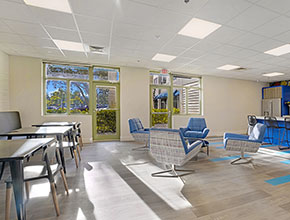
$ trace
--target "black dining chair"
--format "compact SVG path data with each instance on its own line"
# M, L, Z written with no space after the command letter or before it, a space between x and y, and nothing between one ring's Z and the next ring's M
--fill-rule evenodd
M290 147L290 143L289 138L288 131L290 131L290 117L286 117L284 120L285 124L285 129L283 135L282 144L284 140L285 135L286 137L285 142L287 143L288 147L284 148L279 148L282 149L289 149Z
M278 129L279 134L278 135L278 145L280 145L281 141L281 135L280 137L281 129L285 128L283 126L279 125L276 117L265 116L264 119L265 124L267 127L267 136L264 138L270 140L270 144L273 144L274 142L274 129Z
M81 131L81 124L79 121L76 126L76 133L77 141L79 144L81 151L83 148L83 143Z
M69 194L67 182L60 159L59 160L58 150L56 150L56 144L46 147L42 155L42 162L38 164L32 165L28 165L24 166L24 174L25 190L27 199L29 199L29 182L42 179L48 179L50 183L51 191L53 199L56 215L59 216L60 212L56 192L56 187L54 177L60 172L64 185L67 195ZM12 188L12 181L10 177L6 181L6 199L5 216L5 220L9 220L10 216Z

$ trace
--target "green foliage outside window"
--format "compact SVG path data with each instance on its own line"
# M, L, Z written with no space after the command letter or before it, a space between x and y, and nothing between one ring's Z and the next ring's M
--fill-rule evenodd
M96 112L96 124L97 122L96 129L98 134L110 133L116 133L116 110L101 110Z

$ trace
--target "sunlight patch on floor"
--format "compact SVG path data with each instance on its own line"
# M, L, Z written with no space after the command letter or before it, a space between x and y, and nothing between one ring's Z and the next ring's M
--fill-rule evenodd
M179 210L192 207L191 203L184 197L181 191L184 185L180 179L176 178L169 178L151 177L151 173L162 171L163 170L149 162L146 163L142 160L133 160L128 158L120 161L129 170L139 179L145 184L164 201L171 207L175 210Z

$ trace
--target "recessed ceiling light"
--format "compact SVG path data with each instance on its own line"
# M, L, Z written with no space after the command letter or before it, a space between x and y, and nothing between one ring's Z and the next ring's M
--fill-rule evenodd
M240 68L240 66L232 65L226 65L219 67L216 69L225 70L232 70Z
M24 2L28 5L42 8L59 11L68 13L72 13L72 11L69 4L68 0L24 0Z
M272 72L274 73L270 73L262 74L263 76L272 77L276 76L285 75L284 73L276 72Z
M157 53L157 54L151 59L155 61L170 62L176 58L176 56L175 56L164 54Z
M82 52L86 52L84 48L84 45L82 43L69 41L59 40L55 40L55 39L53 40L54 42L57 46L58 47L63 50L75 51Z
M285 44L285 45L269 50L265 52L264 53L276 56L284 55L285 54L290 53L290 44Z
M221 27L221 25L196 18L192 18L178 33L178 34L195 38L202 39L206 37L210 34L216 30Z

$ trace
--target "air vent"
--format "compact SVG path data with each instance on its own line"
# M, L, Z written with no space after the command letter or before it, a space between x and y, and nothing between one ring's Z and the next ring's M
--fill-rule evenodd
M248 69L246 68L241 67L234 70L240 71L244 71Z
M93 45L89 46L91 52L94 53L104 54L105 52L105 48L100 46L91 46Z

